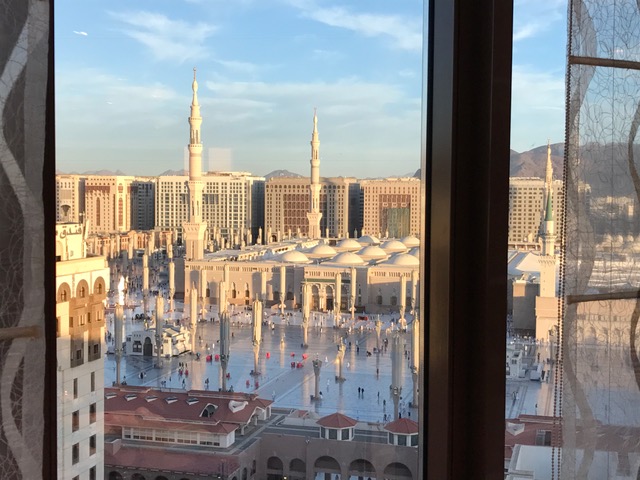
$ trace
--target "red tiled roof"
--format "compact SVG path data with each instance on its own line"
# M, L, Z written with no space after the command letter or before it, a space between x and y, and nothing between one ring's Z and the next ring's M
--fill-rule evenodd
M401 418L389 423L384 426L385 430L395 434L416 434L419 432L418 423L414 421L407 418Z
M199 453L182 451L178 452L173 452L168 449L142 448L128 445L124 445L114 454L104 451L104 463L106 468L113 467L119 467L183 473L189 473L203 475L219 473L231 474L240 468L236 457L232 456L209 453Z
M120 412L114 413L105 412L104 417L104 425L111 426L147 428L151 428L167 430L181 430L195 432L203 432L210 433L227 434L237 429L237 425L229 423L192 422L188 422L173 420L165 420L157 416L145 416L137 411L129 413Z
M270 400L258 398L257 395L247 394L240 392L218 392L195 390L185 392L165 391L144 387L129 386L131 387L113 387L105 388L105 400L104 405L105 413L124 413L139 412L148 418L155 417L159 419L182 421L194 421L215 424L224 422L239 425L247 425L257 410L264 410L274 402ZM208 404L216 405L216 409L211 417L200 417L201 413ZM247 402L246 406L241 410L234 412L229 407L230 401ZM197 398L197 403L188 404L186 399ZM168 397L175 397L176 401L169 403L165 402ZM132 395L136 397L127 400L124 395ZM147 401L146 397L157 397L152 401ZM111 398L107 397L112 394L116 395Z
M320 418L316 423L324 427L329 428L337 428L337 429L353 427L357 424L357 421L343 414L339 413L336 413Z

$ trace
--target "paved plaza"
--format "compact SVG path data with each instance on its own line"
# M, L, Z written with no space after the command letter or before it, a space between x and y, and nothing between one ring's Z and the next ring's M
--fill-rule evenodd
M382 422L393 418L393 404L390 391L391 379L391 327L392 315L382 315L381 343L388 337L390 345L379 354L373 353L377 343L373 316L351 322L349 314L344 314L345 328L335 329L326 325L333 325L333 317L327 314L312 313L308 331L308 348L302 348L301 313L288 310L283 318L278 312L268 310L266 319L270 325L262 327L262 341L259 358L259 375L253 377L254 361L250 312L237 307L231 313L231 336L227 386L238 392L254 392L265 398L274 399L277 407L311 410L322 416L338 411L361 421ZM207 389L216 390L222 386L222 369L219 361L206 362L206 355L219 353L219 322L212 322L211 318L218 318L214 306L212 311L207 313L207 321L198 323L196 334L196 353L200 353L200 360L190 353L162 359L160 368L156 368L156 357L123 356L121 363L121 380L130 385L145 385L161 388L161 382L166 381L166 388L185 389ZM401 360L402 391L401 414L418 421L418 408L409 408L413 386L410 365L411 333L400 333L404 351ZM143 312L139 306L125 310L125 333L144 329L144 321L131 320L132 314ZM310 400L316 386L312 362L316 357L323 362L319 384L323 399L317 402ZM105 385L111 386L117 377L115 355L108 354L105 363ZM343 382L336 382L337 369L336 356L340 337L347 345L343 365ZM182 305L178 304L177 311L166 316L172 323L182 317ZM113 332L112 316L108 316L107 330ZM179 375L180 364L188 375ZM296 368L300 361L303 367Z

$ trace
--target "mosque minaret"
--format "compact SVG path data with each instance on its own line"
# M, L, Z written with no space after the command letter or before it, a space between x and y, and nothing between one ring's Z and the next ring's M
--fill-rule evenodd
M189 199L189 220L183 224L184 238L186 246L186 259L198 260L203 258L205 242L204 238L207 225L202 219L203 180L201 174L202 157L201 128L202 119L197 95L198 85L196 78L196 71L194 67L194 76L192 85L193 95L191 107L191 114L188 120L190 127L190 140L188 145L189 155L189 179L188 183Z
M311 142L311 158L310 162L311 166L310 187L310 210L307 216L309 222L308 233L308 237L314 239L320 238L321 234L320 227L320 221L322 217L320 210L320 193L321 187L319 169L320 164L319 151L320 144L317 125L317 114L314 110L313 124L314 124Z

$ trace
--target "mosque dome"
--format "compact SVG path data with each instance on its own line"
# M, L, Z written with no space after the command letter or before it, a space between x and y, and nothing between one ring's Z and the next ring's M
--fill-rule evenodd
M409 236L406 236L400 240L407 248L419 247L420 245L420 240L416 237L412 235L407 235Z
M624 244L624 237L621 235L616 235L613 240L613 244L616 246L620 246Z
M342 252L334 257L331 261L334 263L342 265L363 265L364 263L363 259L359 256L354 253L350 252Z
M367 260L380 260L388 257L388 253L380 247L375 245L370 245L363 248L357 253L362 259Z
M280 256L278 260L285 263L293 263L297 264L310 263L309 258L303 253L297 250L292 250L284 253Z
M369 235L365 235L360 237L357 241L359 244L363 246L368 245L379 245L381 241L377 238L373 236Z
M391 239L382 244L381 248L386 252L390 254L393 253L406 252L408 248L405 244L395 239Z
M388 265L403 266L419 266L419 259L412 255L407 253L401 253L391 257L387 262L383 262Z
M337 250L344 251L353 251L360 250L363 246L354 239L350 238L346 238L338 243L337 246Z
M334 248L327 244L319 244L309 250L308 255L315 257L321 258L326 257L331 257L336 256L337 252Z

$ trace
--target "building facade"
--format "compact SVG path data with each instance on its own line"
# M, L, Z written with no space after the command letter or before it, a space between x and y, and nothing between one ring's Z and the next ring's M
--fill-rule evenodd
M85 480L102 480L104 473L104 425L103 418L104 396L104 364L102 356L104 352L104 305L110 280L110 272L105 258L101 256L87 256L85 252L86 229L83 224L57 224L56 229L56 279L57 385L58 406L57 411L58 478Z
M405 178L392 178L361 181L362 197L362 231L366 234L398 238L410 235L419 235L421 214L420 193L421 180L417 178L407 177Z
M265 242L273 242L289 237L289 232L296 237L309 237L308 227L309 223L308 214L311 201L310 185L308 178L275 177L268 180L265 185L264 206ZM343 238L359 227L355 222L357 218L359 196L359 185L357 179L350 177L320 178L319 187L320 237Z
M155 229L155 199L156 177L150 177L148 178L136 178L131 185L131 202L130 206L131 210L131 229L146 231Z
M85 215L90 234L97 233L105 233L128 232L131 228L131 191L135 176L94 176L86 176L85 185Z
M545 191L545 179L534 177L511 177L509 181L509 220L508 243L514 245L537 244L541 229L546 200ZM561 218L564 197L562 180L552 180L552 205L554 218Z
M73 222L78 223L82 220L81 216L84 215L85 209L85 178L79 175L56 175L56 222Z

